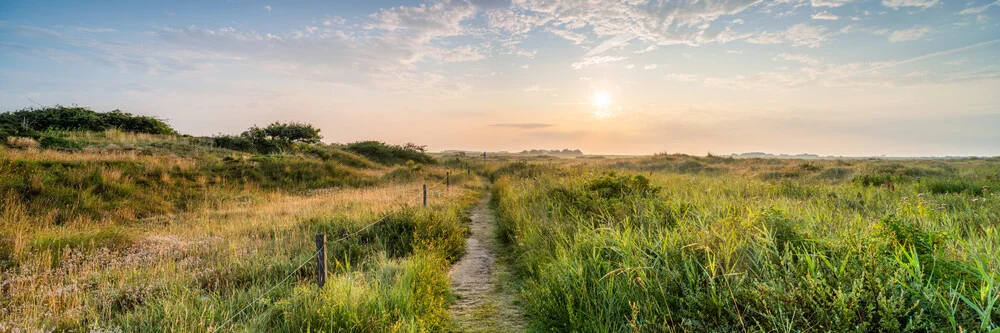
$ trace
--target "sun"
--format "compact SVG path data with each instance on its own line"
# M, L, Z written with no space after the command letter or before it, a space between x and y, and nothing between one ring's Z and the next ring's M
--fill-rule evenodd
M594 107L601 109L606 109L611 103L611 97L605 90L601 90L594 93L592 97L592 103Z

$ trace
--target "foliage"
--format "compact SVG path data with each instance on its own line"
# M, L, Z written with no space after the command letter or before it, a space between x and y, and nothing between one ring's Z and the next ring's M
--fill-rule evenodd
M979 160L939 161L861 162L810 161L805 168L801 162L772 159L726 159L665 155L649 158L583 165L568 164L554 169L522 164L496 177L494 202L500 214L499 227L523 287L521 295L535 331L637 332L656 331L992 331L1000 328L1000 273L1000 238L995 221L1000 221L1000 200L989 177L1000 171L1000 164ZM659 170L647 174L620 170ZM709 174L700 171L710 168L719 171ZM896 186L880 186L891 179Z
M214 138L214 143L216 147L255 153L266 154L281 153L292 149L293 145L297 143L316 144L323 138L319 134L320 130L309 124L292 122L288 123L275 122L263 128L254 126L237 136L219 135Z
M482 194L478 179L452 176L450 190L431 189L429 207L418 207L413 195L423 180L443 179L446 170L433 166L405 168L406 178L388 177L389 169L332 145L293 143L290 155L248 155L213 147L212 139L138 134L115 131L93 132L46 131L48 135L81 145L75 152L0 148L0 277L0 331L213 331L232 317L220 331L450 331L448 268L464 251L466 211ZM327 233L330 272L325 289L315 288L314 234Z
M392 145L377 141L362 141L348 144L345 147L346 150L366 157L371 160L386 165L397 165L406 163L410 161L423 164L435 164L434 159L425 153L423 147L410 143L402 146L398 145Z
M101 113L82 107L75 107L54 106L56 107L29 108L11 112L0 113L0 138L8 136L21 136L39 138L41 131L52 130L75 131L104 131L110 129L116 129L127 132L170 135L177 134L175 130L162 120L157 118L146 116L137 116L117 110Z

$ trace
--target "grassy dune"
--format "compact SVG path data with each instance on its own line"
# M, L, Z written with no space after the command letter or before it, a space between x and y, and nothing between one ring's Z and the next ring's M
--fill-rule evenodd
M73 152L42 149L28 145L18 148L0 148L0 331L213 331L248 304L222 331L437 331L449 329L447 268L464 251L465 211L480 198L484 187L478 178L461 174L452 175L450 191L443 184L430 188L428 209L420 206L420 184L434 185L444 179L445 168L431 165L383 166L358 155L332 147L312 145L286 154L261 156L212 147L209 141L188 137L111 132L62 132L57 135L81 144L82 148ZM314 234L327 233L330 277L322 292L315 287ZM342 241L334 241L345 235L354 235ZM270 289L259 302L253 301ZM384 216L382 223L369 225Z
M744 160L714 157L700 158L677 155L664 155L638 159L555 163L508 163L491 170L495 183L494 203L499 211L501 235L510 251L522 286L521 297L537 331L897 331L936 331L995 332L1000 326L1000 160L910 161L805 161L762 159Z

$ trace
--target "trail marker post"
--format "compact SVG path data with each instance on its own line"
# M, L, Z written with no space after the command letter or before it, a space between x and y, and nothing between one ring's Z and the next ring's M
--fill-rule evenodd
M325 280L327 275L326 258L326 237L325 233L318 233L316 237L317 257L316 255L317 265L316 271L317 277L317 283L319 288L322 288L325 284Z

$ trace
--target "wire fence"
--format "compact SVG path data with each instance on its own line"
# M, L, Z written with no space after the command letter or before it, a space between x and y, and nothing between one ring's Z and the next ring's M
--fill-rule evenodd
M231 316L225 321L214 329L213 332L218 332L225 327L242 314L251 306L261 300L277 288L282 285L301 270L304 266L317 257L317 255L325 249L325 244L323 249L318 249L314 252L287 275L277 283L271 287ZM392 211L388 211L381 217L373 222L368 224L361 228L332 241L326 243L338 243L347 239L355 236L386 220L392 215ZM422 193L418 190L417 199L427 195L426 191L428 191L436 187L449 181L447 178L439 182L433 184Z
M238 317L252 305L258 302L273 291L275 289L283 284L305 266L309 262L315 258L324 249L317 249L311 256L306 259L281 280L259 296L254 301L250 302L217 327L213 332L217 332L223 328ZM355 236L365 231L378 224L383 222L392 215L391 211L385 214L380 218L371 223L370 223L359 229L332 241L334 243L338 243L347 239Z

